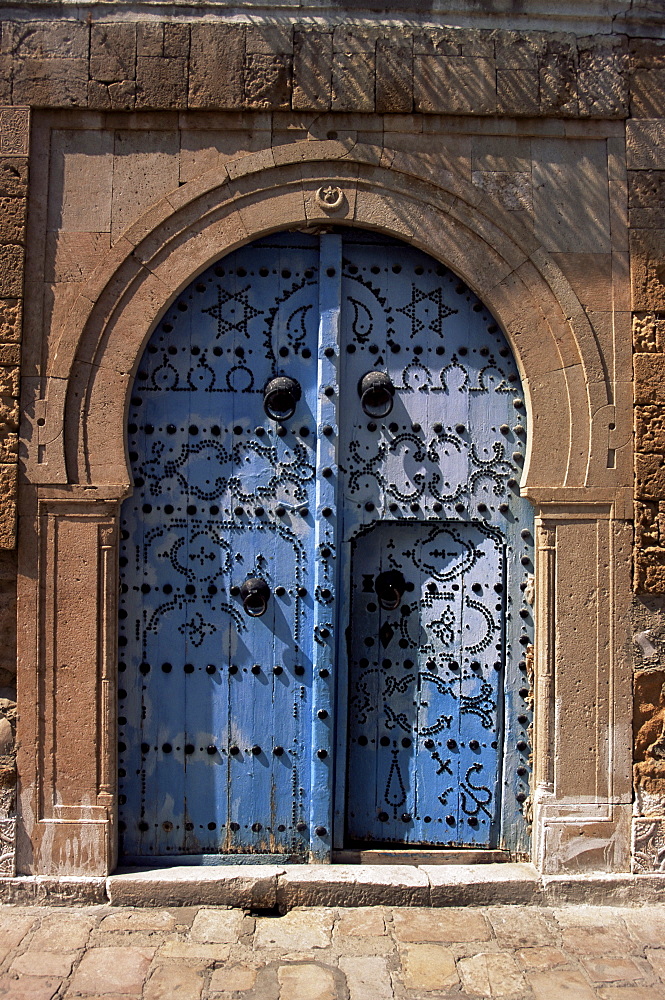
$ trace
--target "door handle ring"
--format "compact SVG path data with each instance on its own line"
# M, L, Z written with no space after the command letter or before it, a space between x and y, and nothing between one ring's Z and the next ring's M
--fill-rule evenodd
M359 380L358 389L362 408L367 416L379 418L387 416L391 411L393 407L395 388L388 374L380 371L369 371Z
M264 410L267 416L279 422L289 419L295 413L296 407L302 395L300 384L294 379L288 376L276 376L268 381L264 388L264 398L263 402Z
M260 617L266 612L269 599L271 595L270 587L264 579L258 577L247 579L240 588L240 595L246 614L251 617Z
M377 577L375 583L375 590L381 607L386 610L395 610L400 604L404 593L406 589L406 582L402 573L397 570L390 570L380 573Z

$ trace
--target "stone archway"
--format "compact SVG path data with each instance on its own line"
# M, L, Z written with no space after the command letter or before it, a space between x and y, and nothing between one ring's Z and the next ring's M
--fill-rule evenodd
M631 478L606 460L615 418L595 340L581 305L556 265L537 241L465 182L448 177L438 186L412 172L381 165L381 152L358 144L340 157L339 143L307 142L247 156L173 191L116 241L108 259L86 283L61 327L52 329L46 394L39 407L42 446L35 448L30 416L23 427L26 480L21 496L19 678L25 706L19 732L20 816L17 869L21 872L99 874L113 868L115 855L115 620L117 512L130 484L122 429L135 369L152 327L180 290L218 256L276 229L325 224L358 225L413 243L460 274L502 324L520 368L533 433L521 489L539 509L535 655L536 733L535 856L543 868L626 867L630 805L625 730L628 711L619 710L620 725L612 726L627 687L606 634L616 613L613 581L629 536L624 505ZM593 708L592 719L553 713L556 695L571 691ZM584 768L576 768L575 735L586 724ZM562 611L578 596L576 628L566 631ZM581 550L590 568L574 572ZM579 673L583 663L587 672L580 697ZM57 670L59 699L52 699Z

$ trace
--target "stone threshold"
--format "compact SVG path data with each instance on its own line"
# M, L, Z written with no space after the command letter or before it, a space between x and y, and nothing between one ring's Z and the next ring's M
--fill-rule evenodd
M54 905L109 904L120 906L154 906L213 905L285 912L296 906L358 906L371 905L414 906L559 905L563 904L630 905L665 902L665 876L660 874L639 875L598 873L542 875L528 862L472 865L265 865L189 866L121 871L108 877L75 877L21 876L0 879L0 903Z

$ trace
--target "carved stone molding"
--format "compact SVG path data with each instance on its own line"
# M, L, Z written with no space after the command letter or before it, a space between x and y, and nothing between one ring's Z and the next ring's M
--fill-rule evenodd
M102 874L113 865L114 852L116 759L115 754L115 694L117 651L117 501L100 498L83 499L63 491L63 496L38 499L34 519L24 514L25 529L33 532L34 543L21 559L19 585L20 602L31 608L39 635L39 659L23 672L24 707L19 718L18 762L21 785L17 847L17 871ZM80 843L87 844L85 859L78 854ZM36 566L42 583L35 589Z
M315 199L317 206L327 213L334 213L339 211L344 207L345 197L343 191L338 187L334 185L326 185L318 188L315 195Z
M665 872L665 818L661 817L633 819L632 854L631 868L634 874L649 874Z
M264 156L255 153L242 157L243 182L250 194L235 195L227 184L228 169L206 173L206 191L193 182L178 189L178 211L167 198L128 231L80 291L65 324L52 330L58 369L48 383L43 430L47 465L38 463L34 448L26 455L27 475L35 483L45 474L95 483L129 482L123 437L124 401L131 388L133 370L155 315L161 313L178 292L183 273L193 273L237 244L263 235L277 224L285 228L307 225L306 199L322 186L339 186L349 204L348 218L358 227L375 227L418 246L464 277L471 259L481 280L477 291L502 325L523 367L532 420L539 429L524 476L528 488L557 488L567 481L579 489L594 472L598 457L590 451L594 436L605 432L584 419L562 423L559 413L548 404L553 392L566 401L565 413L597 413L600 424L608 422L606 384L570 376L570 367L560 365L562 351L582 360L582 368L594 371L601 367L597 344L582 306L570 307L574 293L554 264L538 258L530 267L527 284L509 261L524 259L531 237L493 205L486 204L471 185L464 192L456 181L454 211L449 208L450 194L428 178L365 164L360 142L349 155L340 142L332 173L330 141L293 143L280 157L280 166L266 170ZM307 181L295 192L291 169L307 160ZM65 378L75 378L78 389L63 400L60 386ZM539 371L543 364L551 371L545 383ZM106 311L107 293L113 296L114 305ZM113 364L105 364L104 354L113 354ZM62 425L64 409L65 435L55 432ZM26 440L37 440L26 428ZM525 327L524 310L532 317Z
M28 108L13 107L0 110L0 156L27 156L29 152L30 120L30 112Z
M615 520L613 504L542 504L537 522L536 602L534 860L544 871L624 870L628 867L629 827L632 811L632 791L630 777L630 675L610 638L625 626L630 588L629 556L632 533L629 522ZM580 757L580 728L585 731L585 754Z
M0 819L0 877L13 877L15 874L15 850L16 828L16 819L12 818L8 819Z
M0 473L0 548L11 549L15 544L19 414L18 409L24 265L25 224L27 208L27 173L30 127L30 112L27 107L0 108Z

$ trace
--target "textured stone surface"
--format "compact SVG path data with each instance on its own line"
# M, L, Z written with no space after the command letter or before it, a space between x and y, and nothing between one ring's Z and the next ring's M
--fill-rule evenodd
M291 911L278 921L268 921L260 922L255 933L256 947L268 947L286 950L303 951L328 948L331 943L331 937L334 915L332 911L319 910L315 912L308 909L297 909Z
M70 974L74 960L77 956L73 954L59 954L42 951L32 950L16 958L10 967L10 971L20 977L53 977L64 978Z
M459 976L456 968L453 951L444 947L427 944L412 944L401 949L402 979L405 988L412 990L439 991L456 986L459 982Z
M257 970L251 966L243 964L229 965L214 970L210 982L210 992L233 991L244 991L249 990L254 986L257 976Z
M151 948L141 948L123 947L121 948L97 948L84 955L72 978L72 990L76 993L107 993L129 994L140 993L147 976L155 949ZM99 989L102 984L106 985L106 989Z
M13 245L5 245L2 249L2 254L0 260L0 297L21 297L23 292L23 277L24 251L21 246Z
M626 145L627 165L629 169L637 170L650 169L665 169L665 118L658 117L650 120L636 120L628 121L626 125Z
M90 75L93 80L109 84L133 80L136 74L136 42L137 28L135 24L92 24L90 31Z
M215 943L236 943L243 928L243 917L241 912L235 910L201 909L197 915L191 928L191 937L193 941ZM252 930L250 925L246 930Z
M665 351L665 314L651 313L638 313L633 313L633 344L635 353L660 352Z
M418 908L411 911L396 911L394 917L395 934L401 942L444 942L467 941L485 941L491 937L491 931L486 921L482 915L472 911L456 909L436 911Z
M636 230L632 229L630 233L632 289L632 308L637 311L644 310L665 311L665 229Z
M265 925L279 925L286 917L258 916L240 942L216 945L194 942L191 937L199 915L210 914L210 908L136 910L103 906L81 907L17 906L0 911L0 957L9 971L0 978L0 997L41 997L49 987L52 995L117 1000L142 996L144 1000L238 1000L245 995L252 1000L399 1000L407 994L417 1000L457 997L511 998L517 1000L574 997L580 1000L603 1000L630 988L636 997L660 998L665 984L665 952L662 947L665 924L665 905L653 903L637 907L571 905L564 907L500 907L468 908L469 919L498 931L483 942L403 944L395 933L396 918L410 914L399 907L380 910L388 928L385 936L339 934L341 924L355 913L333 908L313 908L307 911L314 925L331 924L333 947L311 950L303 946L293 949L287 939L279 948L261 933ZM509 944L510 920L525 930L530 917L549 932L558 945L520 948L516 938ZM57 952L42 946L52 944L59 920L82 950L68 955L63 947ZM221 910L239 922L247 919L242 910ZM141 933L146 945L136 946ZM380 939L381 953L373 950ZM354 914L368 918L369 911Z
M470 993L488 997L516 997L523 993L525 988L524 978L513 956L505 953L479 952L481 953L459 961L458 967L463 987Z
M411 39L404 33L397 33L394 39L378 39L376 49L376 111L382 113L409 113L413 107L413 53Z
M216 906L239 905L271 908L276 905L277 878L284 871L283 867L265 865L253 872L246 866L229 865L217 868L174 868L128 874L113 875L106 881L109 900L116 905L199 905L204 904Z
M72 58L56 58L37 58L17 59L13 66L13 99L17 104L52 107L85 107L87 103L88 79L88 60Z
M578 105L580 114L592 117L609 116L626 116L628 111L629 87L628 83L629 67L628 55L618 39L604 39L596 37L588 48L579 45L577 77L578 93Z
M313 110L328 110L331 105L332 65L332 33L310 29L296 31L294 37L294 54L293 105L294 109Z
M455 193L454 212L473 216L496 255L507 254L510 288L504 304L516 344L537 321L553 330L557 346L587 323L588 355L564 346L542 362L548 378L560 380L551 398L580 400L570 388L576 379L593 387L573 415L580 437L561 445L571 464L566 481L606 491L602 500L626 517L630 436L627 426L630 366L625 340L628 306L619 266L626 248L621 219L626 207L621 121L631 111L627 129L634 321L638 409L636 413L637 487L635 577L637 588L665 592L665 569L662 388L663 318L665 314L663 174L663 46L622 35L585 37L548 32L409 27L408 31L375 24L301 27L205 21L174 23L157 15L148 22L85 23L69 16L49 23L7 23L3 27L0 57L5 98L50 107L153 113L149 126L152 146L127 144L124 132L141 132L141 120L110 114L107 133L112 138L113 169L104 169L101 154L76 183L68 173L74 158L51 136L69 166L60 174L53 164L50 183L82 187L76 215L66 200L49 215L47 248L34 247L33 258L46 260L45 279L54 284L80 284L109 256L109 242L166 196L184 199L183 180L198 180L205 166L221 170L235 140L237 153L255 150L258 134L272 137L280 156L287 158L295 136L337 141L373 162L394 162L394 175L407 168ZM17 356L3 350L19 343L23 261L21 248L27 161L16 154L0 159L0 237L7 245L0 282L1 415L0 460L5 471L2 542L13 543ZM75 334L67 318L76 290L52 290L30 283L31 365L63 357L61 344L35 344L40 323ZM408 234L439 232L433 219L414 221L400 200L386 198L365 217L360 197L357 220ZM607 803L631 809L624 792L614 794L628 767L618 764L613 780L584 761L578 778L601 811ZM591 596L579 585L570 594L591 649L609 648L601 632L589 631L588 601L601 601L604 583ZM482 133L498 152L493 166L448 151L452 131L460 149ZM442 240L465 277L486 276L478 258L448 234ZM525 290L538 269L548 270L556 294L536 294L538 309L531 313ZM207 129L215 135L208 145L192 143L187 160L181 143L160 151L153 147L180 130L190 138ZM355 878L342 891L358 902L381 899L381 884ZM595 858L603 860L627 837L627 827L612 837L594 826ZM584 703L597 748L606 729L601 692L596 703ZM561 661L577 671L586 654L563 627ZM509 134L525 141L526 154L500 164L500 142ZM654 774L639 773L639 808L655 809ZM27 132L2 130L0 150L23 151ZM546 840L559 858L578 864L575 844L560 845L550 828ZM284 883L282 900L304 899L312 883ZM293 213L271 217L262 203L253 214L259 225L293 221ZM434 898L434 881L410 886L412 903ZM43 186L35 190L32 226L42 234ZM34 159L33 184L45 169L47 142ZM222 111L243 108L253 112L232 126ZM394 149L382 150L385 134L404 129ZM522 241L519 260L512 259L506 232ZM617 658L627 639L613 619ZM476 116L472 129L464 119L438 121L437 115ZM62 430L41 433L49 451ZM95 131L100 116L76 120ZM582 431L594 434L591 459ZM245 175L245 165L233 163L231 176ZM0 631L12 614L0 607ZM616 760L616 747L597 756ZM438 901L455 890L443 884ZM96 178L106 186L98 202ZM350 222L357 205L349 195ZM98 211L104 222L87 222Z
M336 1000L335 980L331 971L318 965L304 963L300 965L283 966L278 969L278 979L280 987L279 1000Z
M136 71L136 107L169 110L187 108L188 69L186 60L181 57L172 58L160 57L138 57Z
M0 243L24 243L24 237L26 209L25 198L13 198L0 196Z
M27 157L0 157L0 197L24 198L27 194L27 180L28 176L27 163Z
M556 996L564 996L569 1000L596 1000L596 993L583 975L577 971L564 970L560 971L554 971L530 973L526 978L532 990L535 1000L551 1000Z
M428 877L422 870L408 866L374 865L356 866L350 865L320 866L313 868L309 866L289 865L279 879L277 889L278 904L290 907L310 904L315 901L332 905L361 905L393 903L399 898L402 903L408 900L411 905L428 904L430 900Z
M248 107L260 109L265 108L289 108L291 103L292 71L291 57L287 55L260 53L247 53L244 71L244 84L245 102Z
M416 110L432 113L456 114L474 112L488 114L496 110L495 64L493 60L466 57L428 56L415 56L414 61L414 101Z
M183 98L183 77L187 83L189 106L225 109L242 106L280 108L291 101L287 79L294 61L293 108L323 110L330 106L331 86L339 109L409 112L413 93L420 108L448 113L489 114L495 109L520 116L551 115L618 118L627 115L630 80L632 114L643 120L657 117L662 88L663 67L645 63L639 52L630 55L621 37L575 37L541 31L522 33L504 29L431 28L415 31L414 65L411 58L411 33L391 28L351 24L335 29L333 58L333 31L298 27L295 32L281 25L180 24L156 20L144 23L94 23L91 28L74 20L62 22L45 20L22 25L7 23L1 56L4 90L0 87L0 100L47 106L130 107L135 92L141 107L166 108L169 98L177 108ZM459 88L445 93L448 83Z
M361 936L383 936L386 932L386 927L384 911L379 907L359 907L346 912L342 911L336 924L336 931L338 935Z
M340 958L340 967L345 975L349 993L350 1000L392 1000L393 994L390 975L385 958L370 956L362 956L352 957Z
M214 107L235 108L242 106L244 93L243 74L244 36L242 27L196 24L191 28L191 45L188 105L193 108L209 108Z
M205 964L193 965L184 965L180 962L175 960L157 965L147 982L143 991L143 1000L199 1000L204 987L204 973L207 967Z
M122 995L141 994L154 953L154 948L125 947L101 947L88 952L83 957L72 978L71 990L76 993L91 994L107 992Z

